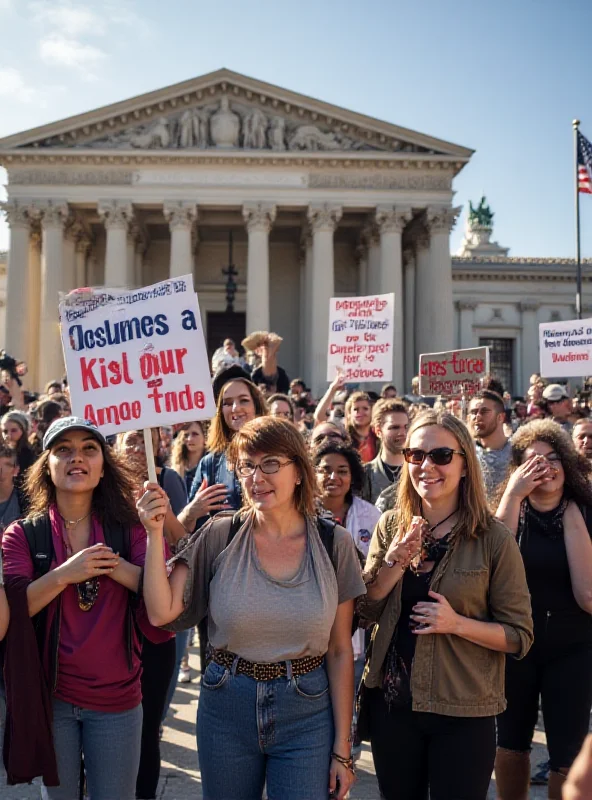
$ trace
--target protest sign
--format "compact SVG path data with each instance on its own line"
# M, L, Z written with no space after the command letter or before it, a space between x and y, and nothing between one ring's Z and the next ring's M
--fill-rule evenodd
M489 347L476 347L466 349L420 355L419 364L419 394L424 396L469 397L481 389L481 380L489 373Z
M351 298L331 298L330 303L327 380L332 382L338 374L342 374L347 382L384 382L392 380L393 348L394 293Z
M541 376L552 378L581 377L592 374L592 318L584 320L579 320L543 323L539 325L540 369Z
M59 306L62 339L73 413L94 422L107 435L129 430L210 418L216 412L198 302L190 275L137 290L79 290L65 297Z

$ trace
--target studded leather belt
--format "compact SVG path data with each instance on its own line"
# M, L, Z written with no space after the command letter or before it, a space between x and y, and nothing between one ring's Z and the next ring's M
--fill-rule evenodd
M272 663L258 663L249 661L239 657L236 667L236 673L244 675L258 681L268 681L287 676L287 661ZM297 677L313 671L322 665L325 656L318 656L314 657L307 657L291 660L292 676ZM222 650L212 650L211 655L211 660L224 667L231 669L237 657L233 652Z

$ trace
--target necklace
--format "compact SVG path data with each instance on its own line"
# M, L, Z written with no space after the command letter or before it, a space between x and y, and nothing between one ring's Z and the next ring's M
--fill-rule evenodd
M90 511L82 517L75 520L69 520L62 516L66 529L71 529L77 526L81 522L90 516Z
M451 530L442 537L438 539L433 536L433 532L439 527L452 518L457 513L458 508L445 518L429 528L423 539L418 562L411 567L416 574L421 570L424 562L436 562L440 560L449 548Z

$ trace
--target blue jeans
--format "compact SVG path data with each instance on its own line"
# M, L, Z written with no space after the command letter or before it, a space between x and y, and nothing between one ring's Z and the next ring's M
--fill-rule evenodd
M204 800L261 800L265 782L269 800L319 800L328 798L330 758L334 736L334 728L327 673L324 665L306 675L259 682L212 662L206 667L199 699L197 730L198 750Z
M142 705L125 712L102 712L92 711L53 699L53 734L60 786L46 788L47 796L52 800L76 800L79 796L79 786L81 751L83 755L87 780L88 794L91 800L134 800L140 755L142 723Z
M181 661L186 650L189 637L189 629L176 633L175 640L176 647L175 664L172 677L168 688L164 711L162 718L163 724L166 717L176 689Z

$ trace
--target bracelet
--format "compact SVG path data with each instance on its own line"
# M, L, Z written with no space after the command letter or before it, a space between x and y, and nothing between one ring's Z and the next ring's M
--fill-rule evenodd
M383 563L389 568L393 568L395 565L399 565L402 569L404 571L409 567L409 563L404 563L406 562L396 560L390 561L385 559Z
M335 760L347 768L351 773L355 775L353 757L345 758L339 755L334 752L331 753L331 758Z

